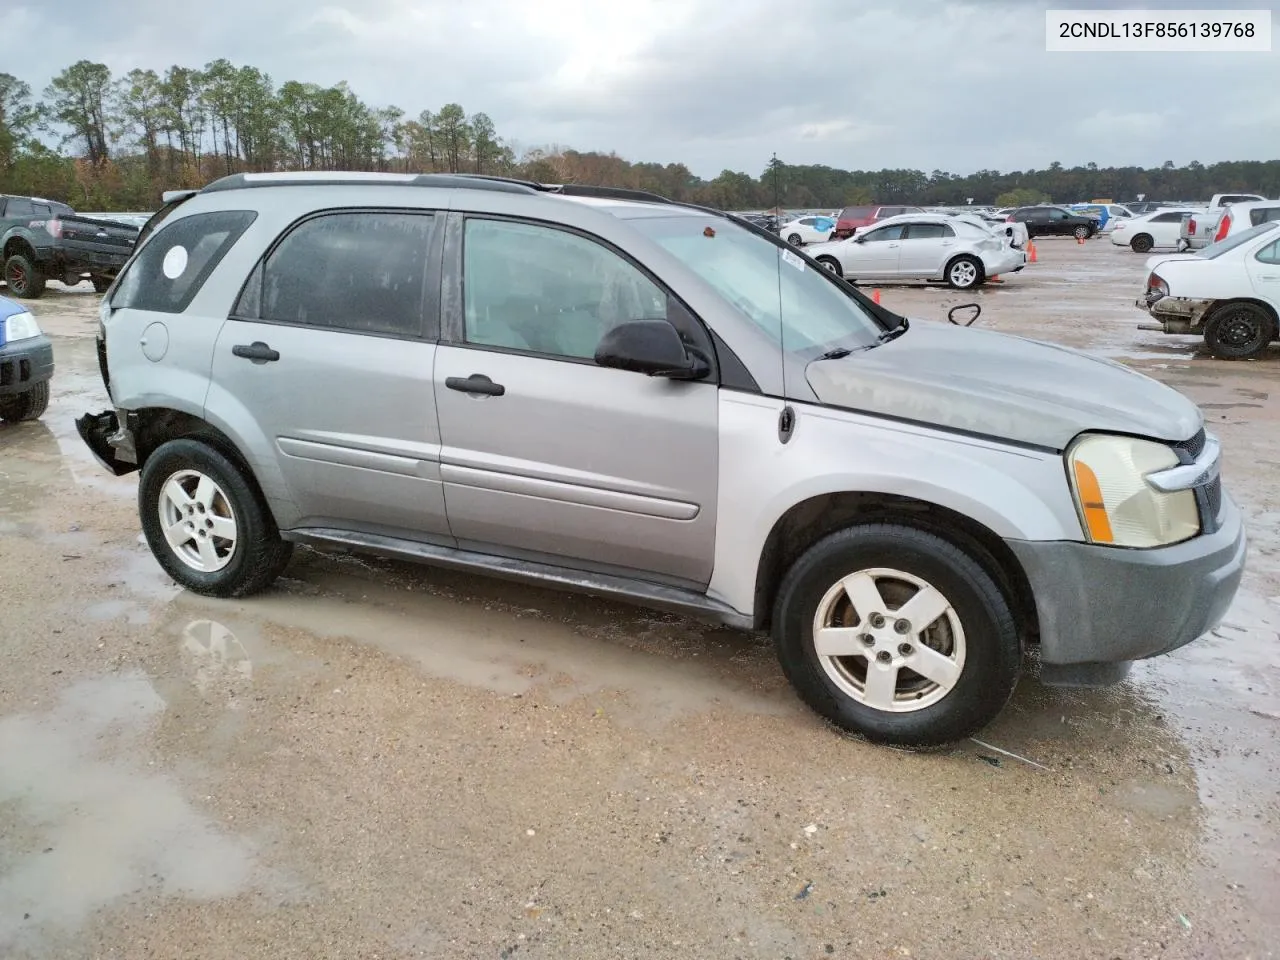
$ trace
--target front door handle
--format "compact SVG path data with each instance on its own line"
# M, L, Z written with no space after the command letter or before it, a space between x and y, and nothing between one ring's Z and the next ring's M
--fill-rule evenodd
M458 377L447 377L445 383L449 389L471 394L487 396L502 396L505 392L505 386L494 382L488 377L482 374L473 374L466 378Z
M280 357L279 352L271 348L265 342L256 341L248 345L236 345L231 349L234 356L251 360L256 364L278 361Z

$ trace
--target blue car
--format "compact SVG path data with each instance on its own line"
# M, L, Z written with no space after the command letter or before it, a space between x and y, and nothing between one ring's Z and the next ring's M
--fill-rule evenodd
M49 385L54 369L52 343L41 331L34 317L25 306L0 296L0 420L11 422L37 419L45 412L49 399Z

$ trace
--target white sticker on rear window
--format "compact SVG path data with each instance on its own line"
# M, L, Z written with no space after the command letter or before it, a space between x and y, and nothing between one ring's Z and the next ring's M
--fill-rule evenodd
M782 250L781 255L783 260L803 273L806 266L802 258L801 258L789 250Z
M184 246L177 245L167 251L162 262L162 270L166 278L173 280L178 279L186 269L188 262L188 253Z

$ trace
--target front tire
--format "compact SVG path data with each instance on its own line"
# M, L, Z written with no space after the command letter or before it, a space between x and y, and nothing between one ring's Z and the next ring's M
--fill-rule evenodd
M839 277L843 277L842 269L839 263L835 258L828 256L819 256L816 261L829 271Z
M263 499L245 473L226 456L203 441L185 438L166 442L148 457L140 475L138 494L140 516L145 537L157 561L175 581L192 592L215 597L239 597L261 591L277 577L290 559L293 545L282 540Z
M48 380L36 384L29 389L21 393L0 397L0 420L11 422L31 421L39 418L47 410L50 394Z
M1153 239L1150 235L1144 234L1140 234L1132 238L1130 245L1132 250L1137 253L1145 253L1150 251L1154 245Z
M1092 229L1084 225L1079 225L1074 228L1073 235L1076 239L1089 239L1093 233Z
M956 258L947 265L945 275L948 283L952 288L961 290L970 289L981 284L985 279L983 266L980 260L971 256L963 255Z
M973 557L937 535L897 524L876 523L850 527L827 536L809 548L787 572L776 598L772 620L775 648L784 673L802 699L819 714L841 728L880 743L912 747L932 747L958 741L979 730L1000 713L1013 693L1021 668L1021 646L1009 604L993 579Z
M1277 334L1275 319L1262 307L1247 303L1238 303L1224 306L1215 312L1205 324L1204 335L1206 345L1215 358L1226 360L1240 360L1251 359L1262 354Z
M47 278L41 269L25 254L14 254L4 262L4 278L12 295L22 299L37 299L44 293Z

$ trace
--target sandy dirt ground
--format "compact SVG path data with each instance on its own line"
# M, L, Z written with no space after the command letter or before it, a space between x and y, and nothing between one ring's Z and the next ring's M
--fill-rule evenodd
M1238 365L1211 360L1196 341L1136 330L1143 258L1106 243L1044 240L1038 263L1000 286L965 296L926 286L882 287L883 302L925 321L973 299L985 307L978 325L1089 349L1165 381L1196 399L1226 447L1225 480L1249 519L1250 567L1238 600L1217 632L1170 656L1138 665L1126 683L1103 691L1054 691L1025 680L1005 714L975 741L926 755L891 750L840 737L795 700L762 638L620 605L389 562L299 552L270 592L244 601L208 601L175 588L141 542L135 504L136 476L114 479L93 463L74 431L73 417L107 405L94 358L95 294L54 284L34 308L56 343L54 401L42 422L0 428L0 958L25 958L548 958L1266 958L1280 955L1280 668L1280 353Z

